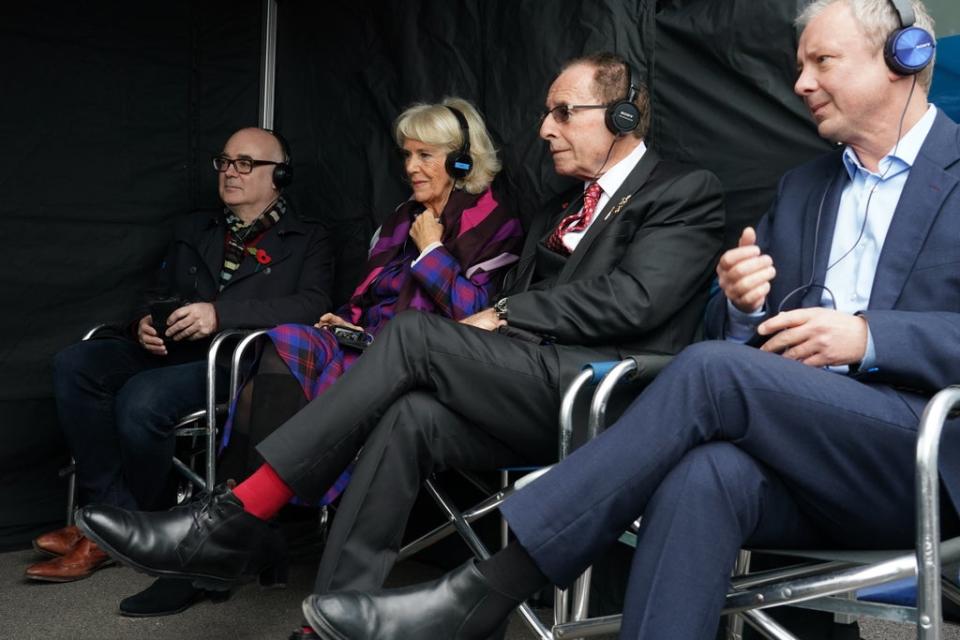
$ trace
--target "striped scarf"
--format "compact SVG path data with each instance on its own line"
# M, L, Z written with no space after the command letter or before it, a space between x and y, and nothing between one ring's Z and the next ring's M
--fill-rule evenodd
M225 208L227 230L225 241L224 263L220 274L218 291L222 291L227 285L245 257L248 245L255 244L264 233L280 220L286 211L286 205L282 196L251 223L247 225L230 210Z

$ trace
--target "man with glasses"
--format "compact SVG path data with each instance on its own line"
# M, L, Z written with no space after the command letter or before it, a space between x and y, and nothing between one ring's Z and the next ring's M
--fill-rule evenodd
M223 210L192 213L178 223L153 288L148 290L129 323L118 334L73 344L56 355L54 362L54 389L62 429L75 460L81 503L103 503L134 509L156 508L169 471L174 447L172 428L179 416L203 406L205 394L206 353L210 338L222 329L271 327L283 323L313 323L329 308L332 259L323 227L298 218L280 191L293 177L285 144L274 132L246 127L230 137L221 153L213 158ZM34 580L66 582L88 577L109 558L72 526L38 537L33 546L56 557L30 566L25 575Z
M252 498L244 505L229 490L216 491L212 503L160 514L130 514L106 507L84 510L84 524L118 558L150 573L174 573L223 584L251 576L277 561L269 552L272 536L264 521L293 495L316 502L362 448L352 479L343 496L321 562L316 591L379 588L393 565L419 485L432 471L450 467L491 470L499 466L552 462L556 449L558 408L562 391L585 361L611 359L638 352L676 353L691 340L703 312L724 229L721 187L712 174L663 160L642 142L649 120L647 95L621 58L605 52L574 60L556 77L549 91L539 135L547 142L557 173L581 181L533 220L520 261L506 279L503 296L495 306L457 323L434 315L405 312L394 318L351 370L257 447L267 463L245 482ZM607 127L612 105L629 99L634 126ZM197 514L190 509L206 509L213 518L203 532L186 524ZM175 550L180 544L198 551L182 563Z

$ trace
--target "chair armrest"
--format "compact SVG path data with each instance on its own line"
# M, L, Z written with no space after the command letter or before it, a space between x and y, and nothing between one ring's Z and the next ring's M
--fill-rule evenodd
M603 427L608 398L618 383L628 381L646 385L673 359L673 355L649 354L637 354L620 361L608 361L587 363L565 391L562 398L560 410L559 460L565 458L570 452L572 444L574 406L581 391L588 385L599 385L592 398L588 428L589 438L595 437Z
M940 571L941 567L938 458L940 441L944 425L950 413L960 402L960 386L950 386L937 393L926 405L918 429L915 479L917 522L916 558L918 575L917 610L918 629L929 628L934 624L938 629L942 619Z
M267 333L269 329L248 330L244 336L237 345L234 350L231 363L230 378L230 390L229 401L232 402L236 397L239 391L240 377L240 369L243 358L250 346L260 337Z
M651 354L637 354L628 357L612 367L599 384L592 397L588 423L588 438L593 440L606 426L606 411L610 397L616 386L622 382L632 382L644 386L650 383L667 365L673 359L673 355Z
M636 363L636 368L629 380L642 382L648 384L674 359L675 355L649 354L638 354L627 357Z
M117 327L115 325L104 323L95 325L82 335L81 341L87 341L94 338L100 333L108 331L116 331Z

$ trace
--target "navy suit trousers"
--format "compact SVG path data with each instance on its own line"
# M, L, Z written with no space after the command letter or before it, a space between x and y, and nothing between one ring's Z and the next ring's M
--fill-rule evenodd
M500 508L520 542L554 584L568 585L639 516L643 516L627 593L621 638L697 639L714 636L737 550L743 546L896 548L912 545L914 533L913 485L915 434L924 398L900 394L885 386L867 384L748 347L717 341L691 345L642 393L614 425L508 501Z
M167 359L150 355L138 344L129 340L106 338L76 343L59 352L54 359L54 390L62 429L76 462L81 503L105 503L129 509L147 509L154 507L166 482L175 448L172 429L177 418L204 405L206 384L206 360L169 365ZM219 380L225 392L226 376L221 374Z

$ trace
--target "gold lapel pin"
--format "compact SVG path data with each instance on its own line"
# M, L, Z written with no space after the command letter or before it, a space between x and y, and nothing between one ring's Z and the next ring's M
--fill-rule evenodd
M632 194L627 194L629 195L624 196L614 208L608 212L604 218L604 221L608 220L611 216L617 215L627 203L628 203L632 196Z

